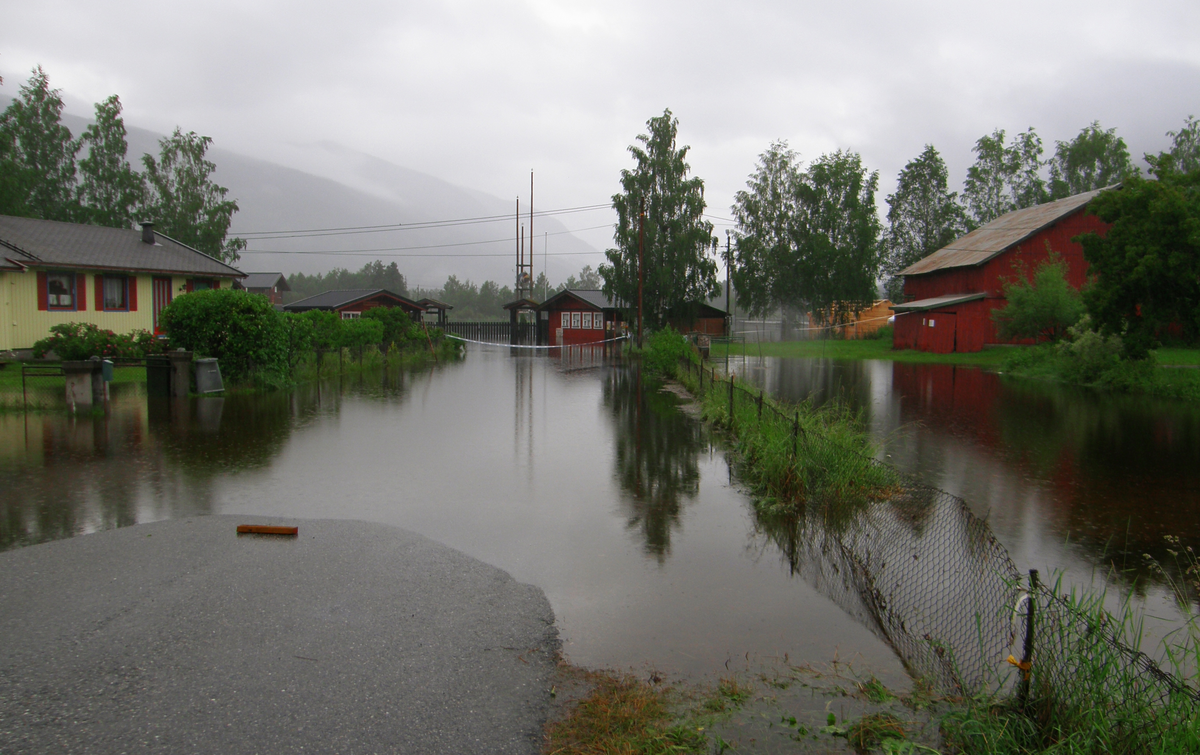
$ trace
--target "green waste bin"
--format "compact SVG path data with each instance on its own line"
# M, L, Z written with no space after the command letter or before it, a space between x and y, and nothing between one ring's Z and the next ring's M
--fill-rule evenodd
M152 398L169 398L171 394L170 390L171 368L169 360L165 356L161 357L147 357L146 362L147 395Z

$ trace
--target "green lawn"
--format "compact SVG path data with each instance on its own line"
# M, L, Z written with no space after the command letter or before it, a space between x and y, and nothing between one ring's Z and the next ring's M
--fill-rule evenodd
M911 350L893 350L889 339L864 339L860 340L817 340L761 343L733 344L730 349L730 355L746 354L752 356L795 357L845 359L874 359L913 363L934 363L991 367L1000 367L1013 349L1026 348L1018 346L1005 346L986 349L978 353L935 354ZM1164 348L1155 352L1160 365L1200 365L1200 349ZM712 346L712 358L725 357L726 345L717 343Z
M22 381L21 363L0 364L0 391L20 393ZM141 367L122 367L114 369L114 383L132 383L145 382L145 369ZM56 378L37 377L31 379L45 385L45 380L51 380Z

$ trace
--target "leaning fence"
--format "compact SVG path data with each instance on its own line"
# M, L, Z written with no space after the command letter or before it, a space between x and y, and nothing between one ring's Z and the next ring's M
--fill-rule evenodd
M835 442L806 427L800 407L783 403L712 368L686 359L681 364L701 394L719 402L735 436L770 426L788 433L797 469L805 455L834 458L850 478L863 478L874 468L887 468L893 481L885 498L867 505L845 505L835 496L812 495L788 516L759 517L760 535L774 541L794 572L808 580L892 646L913 675L927 679L944 692L958 695L1011 694L1019 705L1045 720L1098 705L1115 728L1112 734L1128 752L1145 751L1165 728L1200 716L1200 693L1191 682L1165 670L1131 644L1101 606L1060 594L1058 586L1041 584L1033 571L1025 578L985 521L975 516L963 499L919 482L864 453Z

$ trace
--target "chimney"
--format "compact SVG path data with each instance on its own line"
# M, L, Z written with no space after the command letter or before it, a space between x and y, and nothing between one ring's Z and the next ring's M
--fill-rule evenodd
M140 223L142 230L142 242L148 244L155 245L155 235L153 229L153 222L149 221L142 221Z

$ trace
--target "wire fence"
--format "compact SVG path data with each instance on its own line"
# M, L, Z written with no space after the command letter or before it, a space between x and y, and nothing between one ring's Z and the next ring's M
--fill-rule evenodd
M788 508L759 506L759 534L775 543L794 573L802 575L891 645L914 676L925 678L943 692L957 695L1012 694L1018 705L1043 719L1101 709L1109 722L1116 722L1114 737L1132 752L1146 750L1164 729L1200 715L1200 692L1182 676L1161 669L1124 630L1125 622L1104 612L1101 597L1083 599L1063 594L1059 586L1039 583L1036 571L1025 578L985 521L975 516L963 499L919 482L884 463L819 431L800 407L781 402L710 367L685 359L681 364L702 395L718 402L741 446L752 433L767 432L791 444L792 468L775 474L782 479L792 473L806 484L797 487L805 504ZM876 471L886 471L885 495L868 500L855 496L855 481L869 480ZM803 468L814 459L826 470L837 467L842 486L813 484L820 480Z
M17 363L6 364L0 375L0 408L20 410L37 410L62 408L66 406L64 373L60 365L28 365Z

